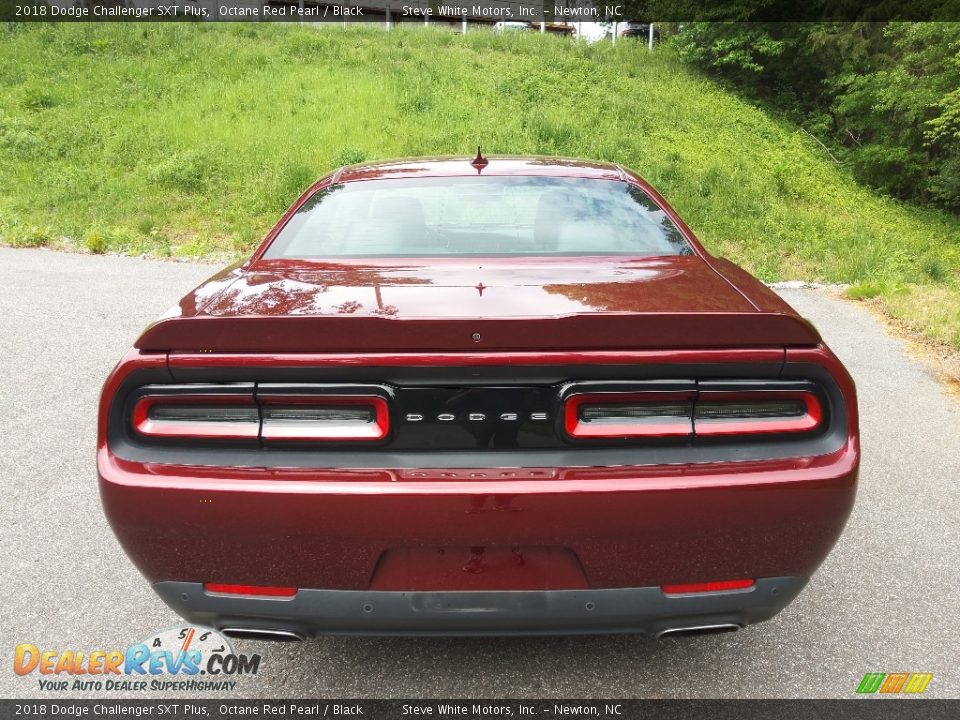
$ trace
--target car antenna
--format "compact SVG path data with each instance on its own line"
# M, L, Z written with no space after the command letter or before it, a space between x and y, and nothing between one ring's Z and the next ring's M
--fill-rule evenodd
M478 174L489 164L489 160L482 155L481 151L481 147L482 146L478 145L476 157L472 160L470 164L477 169Z

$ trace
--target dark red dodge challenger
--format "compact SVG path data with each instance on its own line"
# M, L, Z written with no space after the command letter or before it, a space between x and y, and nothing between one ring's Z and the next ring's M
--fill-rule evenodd
M620 166L552 158L482 158L396 161L341 169L316 183L287 212L250 259L216 274L143 333L106 381L99 413L98 469L104 509L121 544L164 601L185 618L235 636L291 639L320 634L517 634L639 632L656 635L727 631L769 619L794 599L834 545L854 503L859 459L857 403L852 379L809 323L747 272L706 252L686 225L646 182Z

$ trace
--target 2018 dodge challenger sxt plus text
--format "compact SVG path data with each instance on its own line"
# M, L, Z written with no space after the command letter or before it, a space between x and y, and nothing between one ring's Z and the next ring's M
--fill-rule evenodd
M106 381L99 416L98 470L105 513L126 551L165 602L185 618L239 636L290 638L332 633L415 634L642 632L655 635L728 630L769 619L794 599L835 543L853 505L859 461L857 406L853 381L810 324L763 285L732 263L710 256L665 201L643 180L619 166L551 158L482 158L401 161L344 168L317 182L287 212L250 259L212 276L143 333Z

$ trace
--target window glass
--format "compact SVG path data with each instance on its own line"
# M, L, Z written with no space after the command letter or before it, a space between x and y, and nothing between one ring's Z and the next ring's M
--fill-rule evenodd
M329 186L316 192L293 216L267 250L265 258L302 258L506 255L626 255L649 256L693 254L679 229L644 191L623 181L517 176L489 177L420 178L359 181Z

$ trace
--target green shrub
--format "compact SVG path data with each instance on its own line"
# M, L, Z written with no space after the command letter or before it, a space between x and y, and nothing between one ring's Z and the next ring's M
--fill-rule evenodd
M335 151L331 158L331 162L333 166L338 167L357 164L361 163L367 160L367 153L362 149L352 146L346 146Z
M16 247L34 248L48 246L54 242L55 236L51 228L44 226L32 226L21 230L10 235L9 239L11 244Z
M102 254L106 252L108 248L108 243L106 238L98 232L91 232L86 236L84 244L90 253L98 254Z
M0 116L0 152L7 153L15 159L28 162L38 160L45 155L45 145L39 135L22 120Z
M36 111L53 107L57 104L56 98L48 88L34 87L28 87L23 92L21 103L22 107L27 109Z
M148 181L162 188L176 190L186 193L198 193L206 188L215 174L215 164L201 152L187 152L172 155L149 167L146 172L146 177Z

